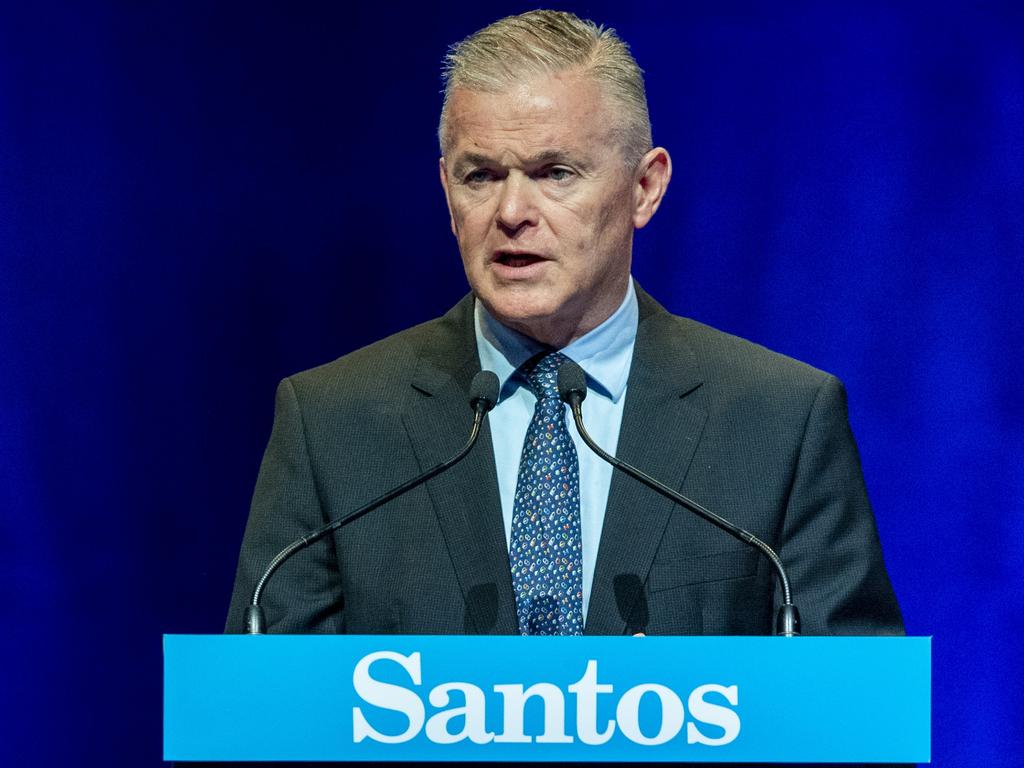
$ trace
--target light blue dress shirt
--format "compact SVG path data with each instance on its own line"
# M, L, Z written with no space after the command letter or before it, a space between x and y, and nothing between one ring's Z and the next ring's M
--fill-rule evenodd
M482 369L494 371L501 385L498 403L489 416L507 547L509 542L520 459L527 430L535 409L536 397L518 368L537 353L548 348L538 342L502 325L477 301L475 305L476 342ZM631 280L625 298L615 313L599 326L559 351L581 366L587 375L588 395L583 404L583 414L588 431L598 444L614 455L616 451L638 323L638 306L635 290ZM594 572L613 469L582 442L567 406L566 418L579 458L583 583L583 614L586 619Z

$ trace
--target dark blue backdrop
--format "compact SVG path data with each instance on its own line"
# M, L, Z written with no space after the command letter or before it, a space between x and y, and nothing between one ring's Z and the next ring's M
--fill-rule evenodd
M0 11L0 504L3 735L0 760L5 765L156 765L160 756L161 633L220 631L249 497L270 424L276 381L448 308L466 289L436 177L435 125L439 104L438 64L447 44L520 5L447 3L410 10L367 4L146 3L35 4ZM656 138L675 155L675 179L660 213L638 240L636 276L668 307L828 369L845 380L888 562L912 634L935 635L934 755L940 766L1018 766L1023 760L1024 395L1020 374L1024 246L1024 16L1011 5L934 4L694 3L683 7L638 2L582 4L574 9L618 27L646 69Z

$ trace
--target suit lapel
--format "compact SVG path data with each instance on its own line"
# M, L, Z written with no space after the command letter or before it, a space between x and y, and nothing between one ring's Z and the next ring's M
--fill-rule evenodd
M461 463L426 483L467 607L467 627L481 634L515 633L516 618L489 424L485 422L479 442ZM472 296L463 300L446 317L436 338L424 347L411 381L413 392L403 419L422 471L450 457L465 443L473 416L468 404L471 380L479 369L472 320Z
M648 296L638 289L640 317L616 456L674 488L681 488L708 416L695 394L701 383L693 353L686 344L677 321ZM642 588L675 505L617 470L612 479L600 542L585 630L586 634L619 634L646 624L641 598Z

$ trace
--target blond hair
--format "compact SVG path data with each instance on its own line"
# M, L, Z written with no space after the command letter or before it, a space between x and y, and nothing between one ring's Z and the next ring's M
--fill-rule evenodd
M576 68L596 82L607 97L620 108L616 112L615 139L620 145L625 163L633 169L652 146L651 130L642 72L625 43L614 30L565 12L546 10L537 10L500 19L450 47L443 66L444 97L438 133L442 155L450 149L448 110L453 91L458 88L476 92L497 93L528 76L557 73Z

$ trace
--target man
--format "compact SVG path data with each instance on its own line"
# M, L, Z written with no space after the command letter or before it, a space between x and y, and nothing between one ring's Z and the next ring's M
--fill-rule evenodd
M537 11L498 21L451 49L440 128L440 177L472 293L446 315L284 381L278 390L275 423L259 477L241 555L227 630L238 631L255 582L273 555L295 538L343 515L454 453L469 433L468 384L482 367L498 373L501 395L476 448L463 463L303 551L283 566L263 593L270 632L608 634L769 634L779 593L769 564L749 547L611 469L583 445L553 392L554 371L567 358L583 366L590 390L583 415L602 446L774 545L786 563L807 634L900 633L901 619L884 566L839 383L834 377L665 311L630 280L632 235L655 215L672 174L669 153L653 145L640 69L615 33L561 12Z

